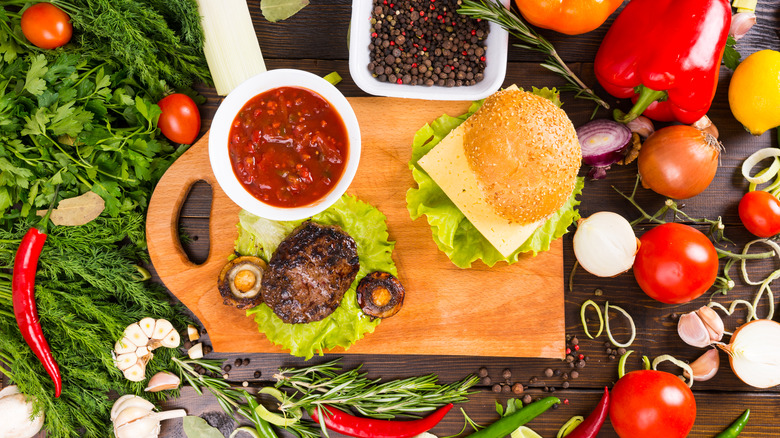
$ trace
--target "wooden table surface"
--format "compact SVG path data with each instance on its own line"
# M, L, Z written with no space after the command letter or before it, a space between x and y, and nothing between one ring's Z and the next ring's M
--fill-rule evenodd
M605 351L606 336L591 341L583 334L579 314L580 305L589 298L602 305L607 300L624 308L633 316L638 330L629 367L638 367L638 357L668 354L690 362L705 351L685 345L677 336L675 316L707 304L709 293L690 303L677 306L660 304L643 294L631 273L608 279L600 279L578 270L573 279L573 291L565 293L567 333L578 338L581 352L588 357L578 379L570 379L570 387L563 390L561 377L544 378L545 369L569 371L562 361L520 358L348 355L342 360L348 368L362 364L370 376L388 379L436 372L444 382L451 382L485 366L494 382L503 382L503 370L511 370L511 381L526 384L526 392L536 398L546 395L544 387L554 388L557 396L569 402L529 423L543 437L553 437L563 422L575 415L587 415L596 404L605 386L611 386L617 379L617 360L610 360ZM285 22L269 23L262 16L258 0L248 1L258 38L269 69L296 68L323 75L336 70L345 79L337 87L347 96L364 96L351 79L348 70L347 34L352 3L346 0L317 0ZM717 93L709 115L719 129L725 149L715 179L705 192L685 202L685 210L691 217L723 218L727 235L739 250L751 238L738 221L737 202L748 187L737 168L750 153L762 147L777 146L776 129L756 138L746 133L732 115L727 104L727 92L731 71L722 67ZM752 410L750 423L741 437L780 436L780 419L775 412L780 404L780 389L757 390L740 382L730 370L725 355L721 353L721 368L715 379L694 384L698 413L691 436L714 436L748 407ZM604 180L586 182L580 212L584 216L603 210L615 211L632 220L639 214L612 190L612 186L630 192L636 176L636 165L615 166ZM570 37L544 31L569 65L603 97L608 97L593 77L592 61L612 18L599 29L585 35ZM181 226L192 239L185 247L192 261L204 261L208 246L208 215L210 192L207 184L196 185L182 211ZM780 50L780 0L760 0L757 11L758 23L736 47L744 57L760 49ZM239 384L247 380L253 385L267 384L277 367L303 365L304 361L285 354L211 354L232 364L236 358L250 358L250 366L234 367L229 378ZM505 86L516 84L523 87L562 86L562 79L540 67L541 55L511 46ZM480 392L462 407L477 423L486 424L497 419L494 401L504 403L511 394L495 394L488 385L479 385ZM185 389L181 398L167 404L187 408L190 413L222 412L213 398ZM587 121L593 107L589 102L574 98L571 93L563 93L564 108L577 127ZM208 99L201 109L205 131L220 101L213 90L201 87L199 91ZM454 411L433 432L440 436L456 434L463 425L463 417ZM737 287L725 297L715 298L722 303L738 298L752 300L757 288L737 280ZM637 201L650 212L662 206L664 197L642 189ZM569 273L575 261L571 244L571 235L564 236L565 272ZM628 332L621 316L612 321L617 339L625 339ZM752 271L759 275L778 268L776 261L756 264ZM171 437L184 436L178 425L166 425L163 436ZM607 422L599 436L617 436ZM727 329L742 323L738 318L726 318ZM316 363L334 358L328 355L310 360ZM375 123L382 123L382 114L378 112ZM409 106L425 104L410 99ZM262 372L259 380L253 377L256 370ZM765 316L766 304L758 312ZM626 110L628 103L621 102L620 107ZM522 317L506 313L505 318ZM419 120L420 127L430 120ZM499 305L494 312L503 312Z

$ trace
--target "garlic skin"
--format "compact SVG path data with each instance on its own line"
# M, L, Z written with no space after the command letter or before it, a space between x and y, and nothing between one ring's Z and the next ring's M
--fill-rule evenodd
M731 36L737 41L743 37L756 23L756 16L754 12L739 12L733 15L729 32L729 36Z
M172 389L177 389L180 384L180 378L172 373L163 371L156 374L149 379L148 386L143 390L147 392L157 392Z
M719 132L717 128L708 117L707 115L703 115L698 121L694 122L691 126L699 130L710 134L717 140L719 136Z
M33 418L34 410L33 403L34 399L19 392L17 386L11 385L0 391L0 437L7 438L30 438L34 436L41 430L44 420L44 413L40 410Z
M711 348L696 360L690 364L693 374L693 381L705 381L709 380L716 375L720 365L719 354L717 348ZM686 370L684 374L686 378L690 378Z
M655 132L654 126L652 122L649 118L640 115L635 119L631 121L626 125L632 132L640 135L641 137L646 138Z
M574 251L578 262L586 270L592 274L601 277L614 277L628 270L632 267L638 248L638 241L629 222L619 214L611 212L599 212L579 221L573 240Z
M724 332L724 325L722 320L718 314L710 307L704 306L694 312L690 312L681 316L678 321L678 334L683 341L687 344L696 347L703 348L721 340Z

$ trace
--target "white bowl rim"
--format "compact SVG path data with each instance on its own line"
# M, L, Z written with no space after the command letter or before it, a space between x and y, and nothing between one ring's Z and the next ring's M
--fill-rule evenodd
M358 121L353 109L347 100L336 87L317 75L302 70L288 69L276 69L259 74L248 79L233 90L220 104L214 116L209 135L209 158L213 173L220 187L234 203L253 214L271 220L287 221L305 219L325 210L338 200L346 191L355 176L361 155L361 139ZM304 88L317 93L330 103L340 115L346 127L349 139L348 160L343 173L338 182L326 196L306 206L288 208L273 206L262 202L250 194L237 179L230 161L227 147L230 128L237 114L250 99L265 91L286 86Z

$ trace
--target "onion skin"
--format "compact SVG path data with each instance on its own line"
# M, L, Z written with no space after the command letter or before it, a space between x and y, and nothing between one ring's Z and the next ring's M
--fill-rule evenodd
M675 125L660 129L651 135L644 143L638 157L638 169L644 186L664 196L675 199L686 199L697 195L706 189L713 179L717 170L721 144L708 133L687 125Z
M743 376L738 373L739 366L735 364L735 356L741 353L734 347L738 345L739 334L747 327L755 328L759 325L774 325L771 329L780 332L780 325L776 321L764 319L756 319L741 326L734 332L728 345L716 344L719 348L728 353L732 370L736 376L746 384L754 387L763 389L777 386L780 382L780 369L776 357L766 357L771 359L769 368L764 367L758 371L753 370L750 376ZM775 354L780 346L780 336L763 336L761 350L769 354ZM755 379L753 373L759 374L763 372L768 374L759 379ZM758 362L754 362L757 367L761 366Z

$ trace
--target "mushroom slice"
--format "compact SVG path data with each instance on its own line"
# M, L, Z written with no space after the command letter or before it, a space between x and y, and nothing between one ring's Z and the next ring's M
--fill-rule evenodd
M231 305L241 309L254 307L260 304L262 297L260 293L261 289L263 274L267 268L267 263L258 257L248 256L241 256L232 260L225 265L220 273L218 281L218 288L222 297L225 305Z
M388 318L396 314L401 308L404 300L405 292L403 287L398 279L389 273L376 271L368 274L360 280L357 289L357 299L362 311L373 319L378 318Z

